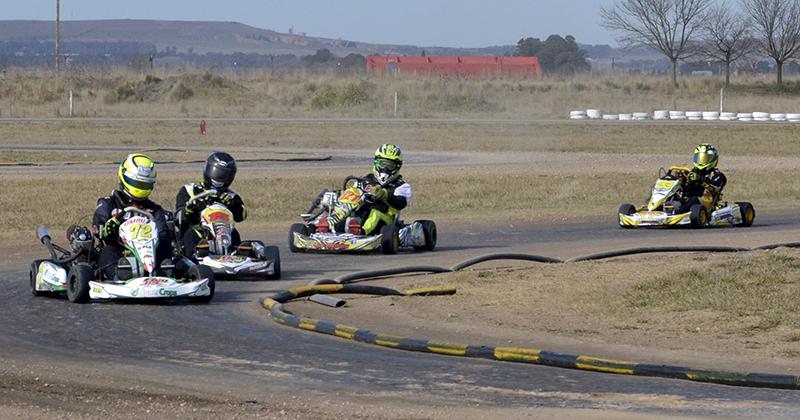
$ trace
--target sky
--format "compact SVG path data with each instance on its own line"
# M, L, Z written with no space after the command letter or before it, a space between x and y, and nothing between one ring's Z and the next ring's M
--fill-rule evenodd
M613 35L601 27L599 15L600 7L614 4L614 0L463 0L455 1L419 0L389 1L379 0L158 0L61 0L62 20L125 19L193 20L233 21L286 33L290 27L312 36L367 42L429 46L474 47L515 44L522 37L546 38L549 34L574 35L581 44L615 44ZM1 19L15 20L19 19L50 20L55 16L55 0L3 0Z

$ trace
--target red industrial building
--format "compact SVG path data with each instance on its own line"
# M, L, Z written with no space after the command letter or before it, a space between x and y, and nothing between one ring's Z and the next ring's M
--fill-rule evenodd
M408 74L435 74L473 76L500 76L541 77L541 66L537 57L497 57L475 56L380 56L374 55L367 58L367 71L371 73Z

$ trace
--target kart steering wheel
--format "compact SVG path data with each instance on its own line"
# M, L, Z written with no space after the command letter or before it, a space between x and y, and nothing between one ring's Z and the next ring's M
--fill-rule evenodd
M143 216L147 218L151 221L154 221L154 218L153 214L145 210L135 207L131 206L123 209L122 213L132 213L137 214Z
M355 181L359 187L363 189L365 185L365 181L364 178L356 177L358 176L351 176L353 175L346 177L343 184L342 190L345 190L349 188L350 184L351 181Z

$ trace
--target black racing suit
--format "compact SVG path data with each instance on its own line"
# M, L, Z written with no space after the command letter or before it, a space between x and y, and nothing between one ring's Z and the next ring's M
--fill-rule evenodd
M683 189L684 202L680 209L682 213L688 212L694 204L704 204L702 199L704 196L709 197L712 201L716 200L727 182L727 178L719 169L715 168L701 170L694 168L691 172L697 175L695 180L689 180Z
M194 259L195 250L202 237L201 233L197 228L201 221L200 214L205 207L215 203L220 203L220 196L224 194L230 194L232 198L231 204L226 206L233 214L236 223L243 221L247 218L247 210L243 201L240 196L231 190L221 190L217 189L217 195L211 196L201 202L194 211L186 207L189 201L193 197L213 188L208 188L202 183L196 184L192 182L183 186L176 195L176 216L179 224L185 256ZM241 238L239 232L234 228L231 234L231 245L238 246L241 242Z
M363 223L367 221L372 210L374 209L382 213L388 213L392 210L398 212L404 209L408 206L408 198L402 195L396 194L397 189L402 187L410 189L410 186L402 179L402 175L384 185L380 187L387 191L387 197L385 201L367 201L356 210L354 216L360 219ZM379 182L374 175L371 173L363 178L367 186L380 186ZM369 230L363 233L368 235L379 230L386 222L380 222Z
M158 244L156 250L156 264L160 265L162 261L172 257L172 248L165 210L160 206L149 200L141 202L135 202L124 192L118 189L112 192L110 196L100 198L94 213L92 223L105 245L100 254L99 264L102 271L107 279L113 279L116 274L117 263L123 255L124 249L119 240L118 231L112 232L107 236L103 237L103 228L105 224L116 210L122 211L126 207L135 207L149 212L153 215L158 233ZM132 214L121 214L116 217L121 222L128 219Z

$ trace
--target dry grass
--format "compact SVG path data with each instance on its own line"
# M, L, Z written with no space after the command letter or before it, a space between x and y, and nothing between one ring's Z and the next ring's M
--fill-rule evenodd
M0 124L0 135L8 144L43 145L60 144L148 149L179 147L193 150L185 154L166 151L150 153L156 161L201 159L211 147L232 151L240 159L275 155L275 151L321 149L312 154L352 155L363 156L362 163L321 164L318 171L307 165L267 164L261 169L242 169L235 186L253 209L247 226L282 229L304 210L319 189L336 187L344 176L368 171L370 153L380 141L400 142L408 155L404 176L414 185L415 198L405 217L473 221L482 219L530 221L562 217L607 217L609 224L621 202L642 203L661 166L685 162L693 145L701 141L718 140L723 153L722 166L730 179L726 199L753 202L758 210L770 207L787 208L800 205L800 185L793 181L800 147L790 126L741 126L737 129L720 125L680 126L640 125L585 125L544 123L518 124L373 123L211 123L208 136L200 137L188 123L163 122L154 124L106 123ZM113 165L83 173L74 171L3 175L5 185L15 186L0 194L1 208L11 209L0 222L0 233L27 232L33 224L44 223L60 229L92 212L96 198L115 188ZM53 159L99 161L121 159L125 152L100 151L84 158L85 152L26 151L7 147L4 160L34 160L51 163ZM197 179L201 165L194 172L177 172L173 166L163 164L154 198L168 208L174 208L174 195L183 183Z
M549 337L579 337L580 342L678 350L698 354L715 354L722 360L767 360L795 367L800 348L797 330L800 325L800 304L796 298L800 285L800 252L792 249L732 255L679 255L626 258L606 261L565 265L538 265L533 269L514 269L495 271L473 271L394 283L392 287L457 286L458 294L452 297L437 299L435 306L420 300L397 299L392 302L401 310L423 320L447 320L447 329L473 328L478 331L489 331L496 328L506 331L518 331L515 342L522 336L527 344L545 345ZM680 267L666 271L664 267Z
M564 118L571 109L600 108L608 112L651 111L655 109L711 110L718 109L721 82L716 79L684 78L680 89L673 91L666 77L614 75L585 75L568 78L546 78L542 80L510 79L473 79L434 77L369 77L296 74L273 76L263 72L218 75L214 74L157 73L149 77L124 73L89 73L77 71L58 78L46 72L13 72L0 80L0 117L49 117L66 115L68 111L67 98L69 90L75 91L76 116L95 117L283 117L318 116L393 117L393 99L396 91L400 100L399 117L443 117ZM741 78L727 93L727 109L733 111L800 112L797 106L800 83L789 80L785 91L777 92L771 86L771 78Z

